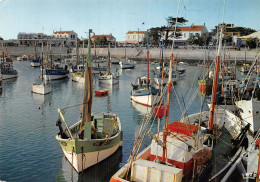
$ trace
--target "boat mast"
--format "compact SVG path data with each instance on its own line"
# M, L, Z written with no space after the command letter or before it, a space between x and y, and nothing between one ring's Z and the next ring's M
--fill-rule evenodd
M221 31L220 33L218 49L217 56L216 64L215 75L213 88L212 99L212 106L210 110L210 118L209 129L212 134L213 132L213 128L214 114L216 102L216 95L218 84L219 71L220 63L220 52L222 44L223 24L221 27Z
M41 73L42 83L43 81L43 70L44 72L43 63L43 42L42 45L42 58L41 63L42 69ZM46 74L46 76L47 76L47 75Z
M169 76L168 85L167 95L166 106L166 110L165 125L163 133L163 140L164 144L163 147L162 162L163 164L166 160L166 142L168 134L168 128L169 112L170 103L171 87L172 82L171 79L173 77ZM169 75L172 75L173 56L173 54L171 54L170 58L170 62Z
M92 92L93 88L92 77L91 65L92 63L91 50L91 46L90 33L92 33L92 29L89 29L88 49L88 53L87 58L85 71L84 76L85 81L84 84L83 96L82 111L82 118L81 125L80 127L82 132L84 129L84 138L88 138L89 140L91 137L91 116L92 98Z
M50 44L50 55L51 67L52 69L52 60L51 47L51 41Z
M108 74L111 74L111 68L110 55L110 44L109 42L108 51Z
M36 46L36 41L35 43L35 59L37 59L37 55Z
M147 29L147 88L149 88L149 32Z
M83 71L84 69L84 37L83 40L83 47L82 51L83 57Z

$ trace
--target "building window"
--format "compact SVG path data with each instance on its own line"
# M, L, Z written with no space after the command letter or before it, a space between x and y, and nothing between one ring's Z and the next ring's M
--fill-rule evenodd
M186 37L186 33L184 33L183 35L184 39Z
M193 33L189 33L189 37L192 37L193 35Z
M136 35L133 35L133 39L135 40L136 39Z
M196 36L199 36L199 33L196 33Z

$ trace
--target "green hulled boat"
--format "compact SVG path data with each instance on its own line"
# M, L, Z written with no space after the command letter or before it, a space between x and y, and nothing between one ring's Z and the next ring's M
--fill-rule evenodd
M92 98L93 88L91 68L91 46L90 39L89 37L88 47L88 51L87 68L84 73L85 87L83 93L82 118L70 127L68 127L64 118L63 113L59 108L58 110L60 117L56 124L59 128L60 132L56 135L56 139L57 139L66 157L78 173L89 167L94 165L112 155L122 144L123 132L122 134L120 120L117 114L111 113L95 113L91 114ZM62 129L61 120L63 120L66 126L65 130ZM89 34L90 36L91 31L90 29Z

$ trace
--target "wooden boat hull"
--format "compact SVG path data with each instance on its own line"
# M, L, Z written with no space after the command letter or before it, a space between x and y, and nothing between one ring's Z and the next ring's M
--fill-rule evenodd
M65 156L72 165L73 167L78 173L102 161L110 156L115 153L120 146L122 146L123 142L121 141L119 142L110 148L109 148L102 150L102 148L100 145L99 147L101 150L99 150L91 152L86 152L77 154L74 152L69 151L64 148L62 148L63 152ZM89 142L89 145L94 144L93 142Z
M110 156L123 144L122 139L123 141L123 134L121 130L121 126L119 118L117 115L110 113L94 113L92 115L93 119L98 120L96 124L96 137L88 139L87 138L83 139L76 138L74 139L69 138L64 140L59 133L56 137L61 147L64 154L68 160L74 168L78 173L96 164ZM80 126L81 120L77 122L77 123L70 127L70 129L75 138L77 137ZM110 124L105 124L106 117L115 117L115 120L111 120ZM103 116L103 120L99 118ZM112 136L110 132L114 133Z

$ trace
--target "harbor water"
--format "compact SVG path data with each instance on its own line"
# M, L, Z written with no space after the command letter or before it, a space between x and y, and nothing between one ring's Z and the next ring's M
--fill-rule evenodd
M59 116L57 110L59 108L67 108L64 116L69 126L73 124L79 120L81 111L79 106L82 102L82 97L83 85L73 82L70 77L64 80L52 81L52 92L46 96L31 93L32 83L39 79L40 69L30 67L30 62L20 62L14 61L14 67L18 72L18 78L3 81L3 90L0 96L0 181L39 181L43 182L56 181L86 181L107 182L114 173L127 162L128 158L146 111L146 108L140 105L132 103L130 99L131 83L134 83L138 76L146 75L146 64L138 64L135 69L129 70L121 70L118 65L112 65L112 72L119 71L120 75L120 81L118 85L114 86L100 85L96 77L93 77L93 86L95 91L101 88L110 88L109 96L101 97L93 97L93 101L92 112L113 112L119 115L124 135L123 140L123 147L117 151L114 155L78 175L65 158L58 142L56 141L55 136L59 131L56 122ZM187 66L186 76L180 79L172 89L171 96L170 115L169 120L170 122L178 120L181 116L183 109L189 105L190 100L194 97L194 101L191 105L188 113L194 113L200 111L201 100L197 84L198 77L203 72L197 67ZM157 118L150 125L152 132L156 134L157 128ZM148 137L144 142L143 147L149 145L151 140ZM160 129L163 129L164 117L160 122Z

